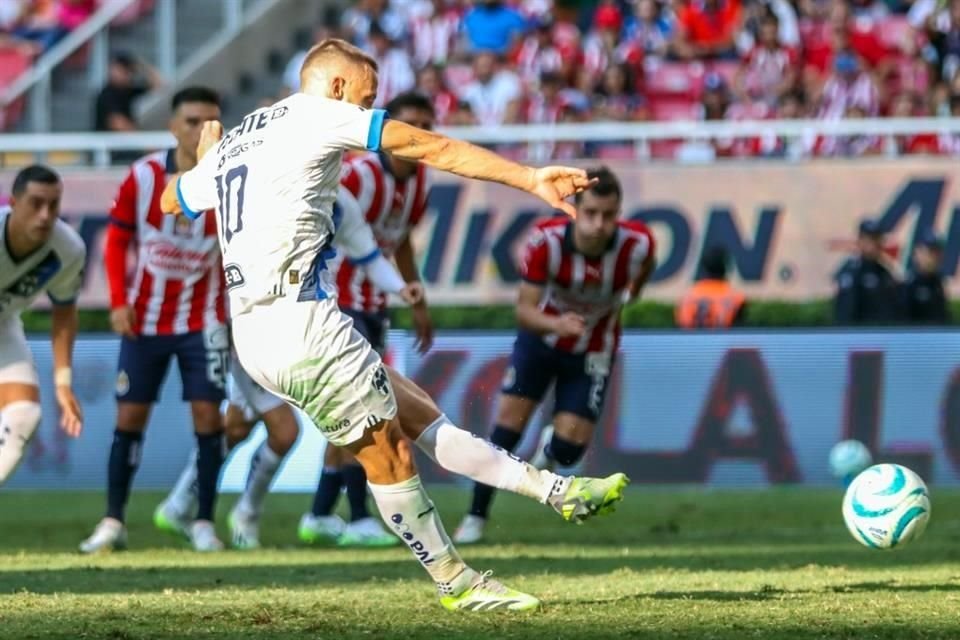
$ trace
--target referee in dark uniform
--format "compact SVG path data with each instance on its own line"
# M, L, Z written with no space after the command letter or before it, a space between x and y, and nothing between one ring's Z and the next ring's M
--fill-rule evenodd
M906 323L917 325L945 325L950 323L950 317L941 268L942 263L943 243L934 233L930 232L921 236L914 247L910 272L902 287L903 291L902 302Z
M875 220L865 220L859 225L857 242L858 254L847 259L835 275L837 291L834 301L834 317L836 325L893 325L900 321L900 285L883 261L883 244L884 234Z

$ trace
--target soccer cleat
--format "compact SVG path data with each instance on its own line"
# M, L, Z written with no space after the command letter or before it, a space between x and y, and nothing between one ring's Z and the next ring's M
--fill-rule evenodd
M298 536L301 541L307 544L332 544L336 542L346 529L346 523L338 515L324 516L318 516L308 513L301 518L298 528Z
M604 515L615 511L615 503L623 499L623 490L629 483L629 479L624 473L617 473L605 478L581 478L573 477L567 489L563 495L550 496L547 501L564 519L578 524L595 515Z
M127 533L124 524L113 518L108 517L101 520L95 528L94 532L79 545L79 551L86 554L125 549L127 545Z
M460 524L454 532L453 541L458 544L472 544L480 542L483 538L486 519L475 515L468 514L463 519Z
M190 526L188 532L190 541L195 551L202 552L214 552L224 550L224 545L218 538L213 523L206 520L196 520Z
M384 529L378 520L368 517L347 524L342 534L337 541L337 545L346 547L351 546L382 547L392 546L400 544L400 538Z
M189 539L190 537L190 529L192 522L191 518L175 509L169 501L165 500L158 505L153 514L153 521L156 528L166 533L176 536Z
M239 509L235 507L230 513L228 519L228 523L231 534L231 544L233 548L243 550L250 550L260 548L259 533L259 518L255 515Z
M537 447L529 462L535 468L549 471L553 471L556 465L555 461L548 457L545 452L547 446L552 439L554 433L554 429L553 425L546 425L541 431L538 441Z
M446 609L452 611L471 611L476 612L499 611L526 611L540 607L541 603L537 598L505 586L500 582L491 578L491 571L480 573L468 568L463 577L469 580L468 586L457 595L445 594L443 592L453 589L453 585L438 585L438 590L441 594L440 603Z

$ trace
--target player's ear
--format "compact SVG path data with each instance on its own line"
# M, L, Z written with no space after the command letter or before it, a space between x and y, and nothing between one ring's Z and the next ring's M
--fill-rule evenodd
M335 100L341 101L344 99L346 82L344 78L340 76L334 76L331 81L331 97Z

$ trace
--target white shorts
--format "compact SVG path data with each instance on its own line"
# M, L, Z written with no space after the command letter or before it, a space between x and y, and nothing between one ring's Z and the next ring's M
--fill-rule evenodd
M266 413L285 404L285 401L267 390L252 380L243 368L238 359L234 350L231 355L230 374L228 378L226 392L228 402L242 411L246 421L251 422L256 421Z
M19 316L14 315L0 321L0 384L11 383L18 383L39 386L39 381L33 358L26 341L22 323Z
M381 359L371 346L353 327L352 320L340 311L334 299L298 302L294 294L259 305L233 319L234 344L243 367L254 381L302 410L333 445L344 446L359 440L367 429L395 416L397 411L396 399Z

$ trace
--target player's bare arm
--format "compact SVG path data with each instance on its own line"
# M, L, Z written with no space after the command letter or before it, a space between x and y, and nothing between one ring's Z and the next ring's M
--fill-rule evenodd
M638 298L643 288L649 280L656 267L656 261L655 256L651 254L646 257L637 278L628 286L628 301L633 301Z
M514 163L496 154L466 142L453 139L437 133L420 129L399 121L388 120L384 126L381 139L381 148L400 158L419 161L431 167L469 178L501 183L536 195L552 206L574 217L577 211L566 199L590 187L591 183L583 169L557 166L535 168Z
M52 327L51 334L54 363L56 398L61 411L61 427L66 434L76 438L82 430L82 410L72 390L72 352L78 328L78 316L76 304L66 304L64 305L54 305L52 312Z
M397 248L394 256L397 267L403 279L407 282L408 286L415 285L419 286L420 298L417 302L408 302L412 308L413 321L416 338L415 345L419 353L426 353L432 347L434 330L425 297L425 292L420 281L420 275L415 261L413 248L408 235Z
M198 162L203 158L205 154L217 144L222 137L223 131L222 124L216 120L204 122L197 149L197 158ZM179 215L183 213L177 194L177 182L182 174L178 173L173 175L167 183L161 196L161 208L164 213Z
M544 288L528 282L521 282L519 290L517 308L517 315L518 323L523 329L540 335L555 334L561 338L582 335L585 329L585 323L582 317L574 313L568 313L558 316L549 315L544 313L538 308L544 292Z

